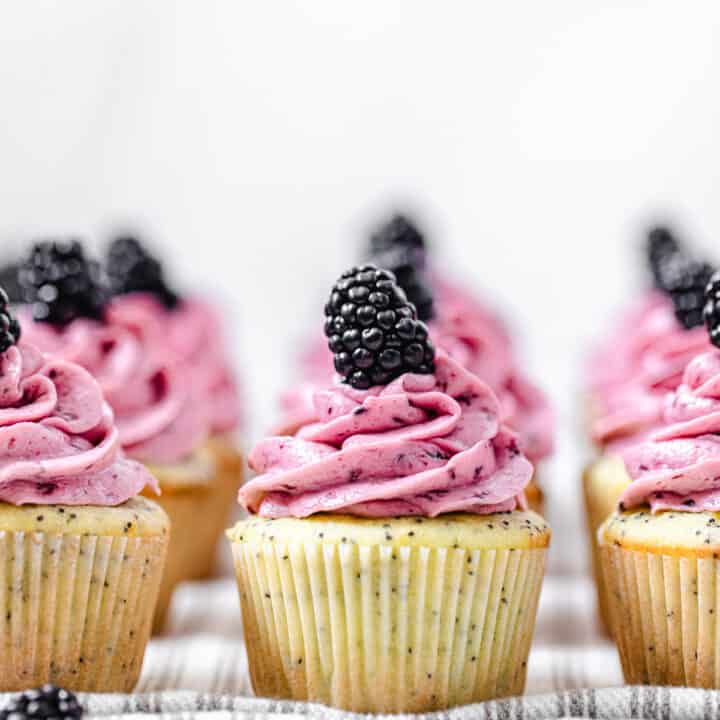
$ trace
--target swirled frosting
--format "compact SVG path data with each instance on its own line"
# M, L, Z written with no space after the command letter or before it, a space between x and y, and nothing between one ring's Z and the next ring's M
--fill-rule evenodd
M687 365L680 384L676 391L666 396L661 426L646 440L627 448L622 455L632 481L621 498L622 507L628 508L649 504L654 512L667 509L690 511L720 511L720 351L713 349L698 356Z
M148 484L157 491L157 482L143 466L122 456L112 412L103 399L100 387L87 371L73 363L43 355L33 346L24 342L17 346L13 346L0 355L0 501L15 504L119 505L137 494Z
M209 422L202 396L202 388L190 381L190 373L179 364L175 353L168 341L168 312L152 295L128 295L116 299L107 307L105 323L79 318L63 327L32 321L27 311L21 310L23 336L42 350L79 364L91 373L100 384L104 395L114 412L122 446L129 455L145 462L160 464L180 461L192 453L207 438Z
M622 314L619 321L590 357L588 373L593 409L591 432L593 438L598 444L624 446L628 437L645 435L662 422L665 396L680 385L684 368L693 358L710 347L706 331L702 328L686 330L676 321L671 300L664 294L653 290L641 298Z
M483 514L512 510L523 501L523 491L534 471L531 464L519 449L516 434L501 423L499 402L489 387L447 355L439 352L434 375L404 374L388 385L361 392L341 383L314 394L315 422L303 427L295 437L272 437L259 443L249 455L250 465L260 474L241 488L239 499L245 508L264 517L303 517L322 512L346 513L369 517L420 515L431 517L455 511Z

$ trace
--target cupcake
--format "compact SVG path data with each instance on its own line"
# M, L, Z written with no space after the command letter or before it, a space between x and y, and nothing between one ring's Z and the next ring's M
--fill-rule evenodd
M518 432L523 452L536 465L552 454L554 420L551 408L545 396L517 367L509 333L495 312L471 294L437 272L427 269L427 251L424 236L408 218L397 214L370 236L367 255L373 264L392 271L407 297L416 307L419 319L428 324L429 334L435 345L453 356L455 360L490 385L500 400L502 420ZM300 360L300 381L281 397L283 419L274 430L281 434L292 433L314 418L313 396L315 392L332 382L334 375L332 356L324 339L318 335ZM530 507L542 514L543 495L536 477L525 490Z
M346 272L334 288L326 310L326 328L339 376L334 383L314 394L315 417L293 436L274 436L256 445L248 459L258 475L242 487L239 500L251 515L228 532L235 561L253 686L258 695L313 701L360 712L423 712L522 692L550 532L541 517L525 509L523 492L534 470L519 448L517 435L501 422L500 402L490 388L442 350L435 352L425 327L390 272L365 266Z
M720 579L717 560L720 556L720 423L720 350L714 349L698 356L688 364L678 389L667 398L661 426L649 438L623 451L623 459L632 481L622 494L618 509L599 530L601 565L608 588L611 619L627 682L720 688L720 653L716 631L717 591ZM720 275L715 275L710 285L706 315L713 343L720 344Z
M111 278L113 291L121 293L120 278L125 277L127 290L143 280L146 290L109 297L96 264L87 258L79 242L36 244L19 273L27 305L21 311L27 338L43 350L80 364L96 378L114 412L121 445L128 456L145 464L158 479L162 492L159 502L171 518L173 533L154 624L155 631L163 627L173 590L179 582L205 574L216 549L218 527L227 520L228 505L220 507L214 491L227 495L218 453L210 444L211 407L207 385L199 380L199 373L181 360L170 339L178 334L173 324L182 302L165 284L158 262L139 251L122 265L116 254Z
M169 538L169 519L157 504L138 495L146 486L157 492L157 482L143 465L123 457L112 412L104 400L99 385L83 367L39 352L33 345L19 341L19 326L8 312L6 294L0 291L0 468L0 660L0 691L14 691L51 682L76 690L99 692L130 692L137 682L157 600Z
M691 259L666 230L656 228L648 235L648 262L656 287L634 304L592 356L589 371L592 403L591 435L601 453L584 471L583 481L586 516L601 620L605 630L610 626L602 576L597 573L599 565L596 542L598 528L616 506L620 495L630 481L621 458L624 449L637 444L661 425L667 395L679 386L684 369L691 360L711 347L702 325L701 309L703 289L710 274L709 266Z

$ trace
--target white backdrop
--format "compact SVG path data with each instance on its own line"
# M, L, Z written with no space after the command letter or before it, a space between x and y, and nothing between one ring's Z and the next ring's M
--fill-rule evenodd
M0 25L0 235L9 245L35 233L73 232L100 237L119 222L145 227L164 247L177 276L188 288L201 284L227 299L234 321L237 351L251 396L253 437L272 419L275 394L287 377L286 357L336 273L351 261L369 219L394 202L421 209L442 261L497 298L514 322L529 363L556 400L564 426L557 483L572 481L574 440L571 430L580 351L610 311L639 281L636 253L639 228L653 216L674 217L700 245L710 248L720 229L718 130L720 123L720 3L550 0L546 2L464 3L370 0L364 2L104 0L3 1Z

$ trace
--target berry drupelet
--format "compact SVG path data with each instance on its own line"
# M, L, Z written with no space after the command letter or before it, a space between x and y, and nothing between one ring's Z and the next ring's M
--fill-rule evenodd
M162 264L140 242L137 238L130 236L121 236L112 241L108 250L106 264L106 269L110 284L111 291L116 295L137 292L147 292L156 295L169 310L176 307L179 301L177 294L170 289L165 280Z
M372 265L364 265L345 272L334 286L325 309L325 331L330 349L334 356L335 369L349 385L357 389L366 389L372 386L386 384L406 372L426 374L434 372L434 347L429 339L427 327L417 317L417 311L407 298L392 272Z
M713 274L706 288L705 295L705 303L703 311L703 319L713 345L720 348L720 271Z
M663 288L669 295L673 303L677 320L686 330L703 325L703 309L706 303L705 292L714 270L712 266L705 262L694 260L678 254L665 263L662 274Z
M18 342L21 334L20 326L17 320L12 314L9 308L9 299L4 289L0 286L0 352L4 352L10 347Z
M49 684L37 689L26 691L11 701L0 713L0 720L78 720L82 717L83 709L74 694L64 689Z
M673 258L681 254L681 249L678 241L674 234L666 227L658 226L651 229L647 234L646 247L646 253L648 265L656 287L661 289L664 287L663 272L668 262Z
M34 319L62 326L79 317L101 319L108 299L108 294L100 264L86 257L82 244L76 240L44 241L35 244L26 260L19 266L18 279L24 301L31 305Z

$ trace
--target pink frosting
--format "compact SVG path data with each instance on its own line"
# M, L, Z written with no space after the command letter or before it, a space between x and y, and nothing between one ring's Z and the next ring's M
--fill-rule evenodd
M635 444L624 451L623 456L628 472L633 480L621 498L622 506L629 508L648 503L654 512L667 509L690 511L720 511L720 351L713 349L699 355L687 365L680 384L676 391L665 396L662 424L646 441Z
M151 295L128 295L115 300L108 306L104 323L79 318L61 329L46 323L33 322L27 311L22 310L23 337L42 349L83 366L98 380L106 399L113 409L123 448L133 457L149 463L172 463L185 458L207 438L209 422L202 399L202 389L190 380L190 374L181 367L168 340L169 322L165 308Z
M444 353L438 353L434 375L405 374L388 385L361 392L341 383L314 394L315 422L302 428L296 437L272 437L258 444L249 455L250 466L260 474L241 489L239 499L244 508L265 517L304 517L321 512L347 513L367 517L386 517L408 515L436 516L443 513L459 511L482 514L512 510L524 502L523 491L532 476L533 467L519 449L516 434L501 423L499 402L490 388Z
M104 401L99 385L86 370L71 362L42 355L35 347L23 341L22 345L11 347L0 356L0 501L15 504L119 505L149 485L157 491L157 482L142 465L124 458L119 448L118 431L114 424L111 410Z
M613 444L622 447L627 436L642 436L662 422L666 394L676 389L681 381L683 370L693 357L711 348L704 328L685 330L676 320L671 302L667 296L653 290L641 298L624 313L616 325L591 356L589 366L589 382L594 414L591 432L594 440L603 445Z

